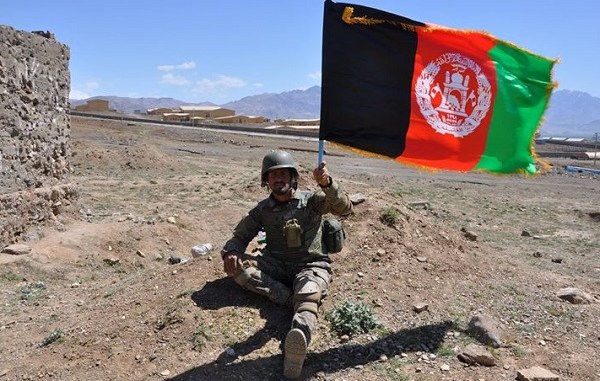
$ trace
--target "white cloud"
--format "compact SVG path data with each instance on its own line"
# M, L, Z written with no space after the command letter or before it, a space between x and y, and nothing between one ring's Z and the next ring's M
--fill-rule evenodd
M315 80L321 80L321 73L319 70L318 72L310 73L308 75L309 78Z
M156 68L160 71L164 71L183 70L188 70L196 68L196 63L193 61L187 61L189 62L184 62L180 64L176 65L161 65Z
M263 88L264 86L264 84L262 83L256 83L252 84L253 87L258 88Z
M184 86L190 84L190 80L189 82L185 77L177 75L173 75L172 73L165 73L161 78L161 79L160 83L164 83L172 85L180 86Z
M233 88L239 88L247 86L247 83L243 80L239 78L222 75L220 75L212 79L205 78L199 81L197 81L192 91L196 93L213 93L222 91L226 89Z
M97 81L87 81L83 86L83 88L76 86L71 87L69 98L78 100L82 99L86 99L92 97L91 93L93 93L96 89L100 87L100 83Z
M90 81L85 84L85 88L91 91L92 90L94 90L100 87L100 83L96 81Z
M69 97L69 99L73 99L77 100L86 99L91 97L89 93L75 89L71 89Z

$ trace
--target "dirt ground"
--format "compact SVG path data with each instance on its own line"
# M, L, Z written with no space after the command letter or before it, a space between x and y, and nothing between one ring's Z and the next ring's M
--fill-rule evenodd
M316 189L309 173L317 162L316 140L226 133L206 130L72 118L73 173L69 179L80 189L78 203L51 223L27 234L32 253L20 256L0 254L0 380L280 380L283 360L280 346L289 326L291 312L241 289L223 274L218 252L239 219L267 193L259 185L260 160L272 147L290 150L301 165L301 188ZM330 171L350 195L362 194L365 198L343 222L348 236L344 251L333 256L334 276L330 295L324 300L318 332L309 350L302 380L348 380L483 381L515 380L518 370L539 365L560 376L560 381L600 380L600 177L564 172L557 160L551 172L533 178L419 171L384 160L364 157L328 146L326 158ZM488 349L498 361L496 367L467 366L456 358L465 346L476 341L465 332L470 318L479 313L496 320L502 332L503 347ZM340 339L324 317L344 301L361 302L372 308L382 327L368 333ZM557 297L557 290L575 286L596 298L592 304L572 304ZM205 257L191 260L190 247L207 241L218 248ZM379 217L392 207L400 212L398 222L390 227ZM427 303L428 310L418 313L412 309L416 303ZM185 259L172 265L170 257Z

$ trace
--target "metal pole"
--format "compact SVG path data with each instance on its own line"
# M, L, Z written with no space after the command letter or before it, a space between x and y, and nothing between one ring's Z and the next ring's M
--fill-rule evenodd
M596 158L598 158L598 134L597 131L594 135L594 168L596 165Z
M319 140L318 153L318 159L317 166L318 168L323 160L324 154L324 140Z

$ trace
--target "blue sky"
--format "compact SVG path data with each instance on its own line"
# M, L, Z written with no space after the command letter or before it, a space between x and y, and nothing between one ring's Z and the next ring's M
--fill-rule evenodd
M170 97L189 102L210 102L221 104L259 93L277 93L320 85L323 0L210 0L194 1L172 0L163 2L131 0L78 1L66 0L4 0L0 10L0 24L27 31L50 30L59 41L70 46L71 98L80 99L100 95L110 95L134 97ZM561 59L554 69L554 79L560 84L558 89L579 90L600 98L600 76L597 69L600 63L600 29L599 25L600 3L596 0L545 1L541 0L511 0L480 2L469 0L365 0L354 3L384 10L417 20L461 29L482 30L547 57Z

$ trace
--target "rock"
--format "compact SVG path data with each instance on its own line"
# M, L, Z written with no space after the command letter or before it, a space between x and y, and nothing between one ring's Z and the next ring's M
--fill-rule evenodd
M413 311L420 313L428 310L428 304L424 302L420 302L413 305Z
M443 364L440 366L440 370L443 371L448 371L450 370L450 366L447 364Z
M561 299L565 300L573 304L588 304L593 302L593 297L589 294L577 288L564 288L557 291L557 296Z
M493 366L496 364L496 360L490 352L486 348L476 344L469 344L458 356L459 360L466 363L470 365L477 364L487 366Z
M365 201L365 197L363 194L359 193L356 193L349 196L349 197L352 204L355 205L359 204Z
M547 370L538 366L533 367L528 369L519 370L517 373L517 381L559 381L559 376L558 376Z
M22 255L30 253L32 249L28 246L24 244L13 244L6 247L2 250L2 253L10 254L15 255Z
M481 315L475 315L471 320L468 325L468 330L469 334L475 338L480 342L484 344L494 346L492 347L498 348L502 345L501 338L501 334L498 325L495 321L488 317Z
M551 262L552 261L554 263L562 263L563 259L561 258L552 258Z
M415 202L411 202L407 204L407 208L415 210L416 209L421 209L426 210L430 209L430 205L429 202L425 201L419 201Z
M471 241L477 241L478 237L479 236L475 233L470 231L463 227L461 230L461 231L465 237L466 238Z
M521 233L521 236L526 237L531 237L531 233L529 231L525 230L524 229Z
M120 259L115 257L110 257L112 258L107 258L103 260L103 262L111 266L112 266L116 265L120 263Z
M168 217L167 220L167 222L171 224L175 224L177 223L175 218L173 217Z

